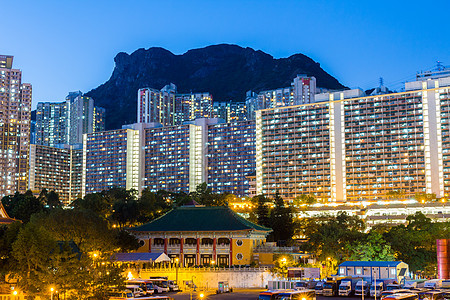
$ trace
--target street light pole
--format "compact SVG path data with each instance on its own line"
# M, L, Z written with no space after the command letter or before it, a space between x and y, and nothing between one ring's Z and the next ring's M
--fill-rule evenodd
M51 300L53 300L53 294L54 288L52 287L50 288L51 294Z
M197 277L196 276L192 276L192 281L191 279L192 287L190 291L190 300L192 300L192 289L196 290L195 289L195 285L193 280L195 280L193 279Z
M362 283L362 300L364 300L364 292L365 294L364 289L364 278L363 276Z
M176 266L175 264L176 272L176 283L178 286L178 266L179 260L177 257L175 260Z

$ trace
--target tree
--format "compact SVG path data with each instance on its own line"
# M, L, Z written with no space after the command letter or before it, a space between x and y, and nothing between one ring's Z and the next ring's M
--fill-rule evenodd
M273 231L270 235L271 239L274 241L286 243L290 241L293 235L293 221L292 212L290 207L285 205L284 201L278 193L274 196L274 205L275 205L270 214L270 227Z
M106 221L91 211L78 209L70 210L56 209L33 215L30 221L20 232L12 246L15 263L14 273L19 279L19 286L30 293L44 295L48 292L48 287L53 286L60 291L66 293L69 298L83 299L89 297L97 299L105 299L107 290L113 285L123 287L124 279L121 274L121 268L111 263L111 256L120 249L135 249L138 241L131 239L118 231L109 229ZM132 244L127 247L123 242L128 240ZM122 246L118 242L120 238L125 238L120 240Z
M133 199L119 199L114 202L112 215L110 217L112 221L119 224L119 227L123 228L126 224L132 225L137 219L139 211L138 210L138 202Z
M270 213L266 197L263 195L259 195L254 197L256 199L257 205L255 212L258 224L266 227L270 227L271 226L270 217Z
M86 194L84 198L79 198L72 202L71 207L78 209L82 209L89 210L93 212L97 215L105 219L109 217L111 213L112 209L112 203L109 203L109 199L105 197L104 193L94 193L90 194Z
M416 193L414 197L418 202L423 202L421 203L427 202L431 202L431 201L436 199L437 198L435 193L428 194L426 193Z
M286 254L274 254L274 256L273 260L274 266L269 270L272 274L282 278L287 278L288 272L288 268L297 266L297 264L294 259L292 255Z
M142 191L142 194L140 198L137 202L138 208L138 212L137 221L140 223L145 223L150 221L160 216L170 210L172 206L172 201L170 198L172 195L163 191L160 191L156 193L152 192L147 188Z
M303 194L299 196L298 196L294 199L294 203L297 207L306 205L308 206L316 203L317 201L317 199L313 196L315 195L307 194L309 195Z
M52 259L50 254L55 251L57 247L57 243L45 229L31 221L20 230L20 231L15 242L12 245L12 252L15 262L13 272L18 278L18 285L29 293L34 294L38 294L52 284L48 279L51 262Z
M4 278L4 277L14 266L14 260L12 256L12 244L17 238L19 231L22 227L22 223L18 222L14 222L14 223L7 225L0 226L0 274L0 278Z
M62 207L62 204L59 198L59 196L55 191L51 191L47 194L46 199L47 197L47 203L46 201L47 206L51 209L58 208Z
M375 231L371 231L366 237L364 241L358 241L352 244L348 244L350 255L349 260L366 261L394 261L395 257L390 245L384 240L381 234Z
M449 223L434 223L419 211L415 214L407 217L407 225L400 225L393 227L383 235L384 239L389 242L397 258L409 264L410 270L414 272L418 270L425 270L436 264L436 239L443 238L449 238ZM432 273L427 275L432 276L436 274Z
M24 194L17 192L12 196L6 196L2 198L2 202L9 216L17 219L27 224L33 214L43 211L44 205L35 197L33 195L31 191L28 191Z
M364 231L365 226L362 220L356 216L350 216L343 212L339 212L336 217L326 216L309 221L303 230L306 236L309 238L307 243L303 245L304 250L309 251L315 251L318 259L325 262L328 257L330 257L338 261L349 256L347 245L352 243L357 240L361 240L364 236L363 229Z
M400 200L404 198L405 196L405 191L401 190L391 190L393 191L388 191L386 194L386 196L390 199L396 200Z
M209 206L226 206L228 205L227 198L227 194L213 194L211 188L208 188L207 183L205 182L197 186L195 191L190 193L189 195L191 199L197 202L202 205Z

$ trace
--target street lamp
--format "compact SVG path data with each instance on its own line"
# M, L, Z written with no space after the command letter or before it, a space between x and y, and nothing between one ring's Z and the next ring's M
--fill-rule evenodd
M374 283L375 287L374 288L375 292L374 299L377 300L377 289L376 278L377 280L376 275L376 270L372 270L374 271L374 276L375 274L374 279Z
M200 299L203 299L205 297L204 293L200 293L199 296Z
M178 286L178 268L179 258L175 258L175 262L176 274L176 283Z
M50 288L51 294L51 300L53 300L53 296L54 288L52 287Z
M330 274L331 272L330 268L331 270L331 263L332 259L331 257L327 257L326 265L327 267L326 274L327 278Z
M192 284L192 288L190 290L190 300L192 300L192 290L194 289L195 292L195 285L193 280L195 280L193 279L197 277L193 275L192 278L191 282Z

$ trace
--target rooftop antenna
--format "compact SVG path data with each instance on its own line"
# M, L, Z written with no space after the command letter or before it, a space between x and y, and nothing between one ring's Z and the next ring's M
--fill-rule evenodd
M379 80L379 86L382 87L384 83L384 81L383 77L380 77Z
M441 71L445 69L445 68L442 64L442 62L438 61L436 63L436 69L437 71Z

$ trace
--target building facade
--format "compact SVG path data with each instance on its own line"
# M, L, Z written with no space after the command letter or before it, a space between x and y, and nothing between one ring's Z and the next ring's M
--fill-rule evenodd
M133 228L129 231L139 239L141 246L137 252L166 253L174 262L178 260L181 267L200 266L210 266L214 265L226 267L236 265L249 265L253 260L253 249L266 242L266 238L271 229L260 226L250 222L241 217L227 207L220 207L187 206L176 208L156 220L138 227Z
M315 103L315 95L317 91L316 84L316 78L312 76L310 77L303 75L298 75L292 80L291 86L287 87L270 90L262 91L257 94L251 91L246 92L246 102L245 100L247 120L254 120L256 116L256 111L259 110L280 107L298 105L310 103Z
M59 144L63 144L67 143L66 135L67 125L68 125L67 118L67 106L66 102L53 103L47 102L40 102L37 104L36 115L36 144L41 145L47 146L54 147Z
M22 74L21 70L12 68L13 62L13 56L0 55L0 197L18 192L24 193L27 189L28 179L28 166L30 139L30 131L32 91L31 85L26 83L22 83Z
M254 121L226 123L222 120L200 118L182 125L172 126L163 126L158 123L140 123L124 126L123 129L117 130L86 134L83 146L83 185L85 189L83 195L87 193L99 192L114 186L126 188L134 188L139 192L145 189L155 192L162 190L188 193L194 191L197 186L205 182L216 193L229 193L239 196L248 196L250 186L248 175L255 172L255 125Z
M39 102L36 111L36 144L41 145L55 147L66 144L81 144L83 140L83 134L95 132L104 131L105 127L105 109L100 107L94 106L94 100L89 97L84 97L80 91L76 92L70 92L65 102L52 103L46 102Z
M144 187L149 189L154 192L160 190L189 193L189 173L190 151L190 125L181 125L179 126L172 126L148 128L144 130L144 150L143 158L144 166L143 183Z
M437 197L447 197L450 191L450 158L449 151L450 127L448 111L449 99L450 77L439 79L406 83L405 92L370 96L365 96L361 90L353 90L315 95L315 103L257 111L256 127L257 193L272 196L278 191L285 199L292 199L302 194L314 194L319 200L328 201L380 200L387 198L389 192L402 190L406 197L411 197L418 193L436 194Z
M247 107L245 102L234 102L230 101L226 102L223 101L219 102L213 102L213 110L212 114L213 118L219 118L223 119L227 122L245 121L249 120L247 117Z
M73 97L69 94L66 104L67 113L66 115L67 123L66 127L67 141L68 144L79 144L83 143L83 134L103 131L105 128L104 122L105 110L102 108L94 106L94 99L80 95Z
M116 130L106 131L88 134L84 134L82 161L82 195L98 192L109 189L113 187L122 187L128 189L133 189L140 191L141 170L140 163L140 145L139 130L129 129L120 129Z
M396 282L401 282L405 278L409 278L409 267L406 263L399 261L345 261L338 266L338 276L362 277L367 278L368 281L372 282L379 279L395 279Z
M243 121L235 122L214 124L208 126L207 149L207 183L214 193L230 193L240 197L250 195L250 181L248 176L255 172L256 166L255 121Z
M45 189L48 191L54 191L59 195L59 199L65 207L81 196L81 188L82 174L81 170L82 160L82 149L76 149L72 146L67 145L61 148L32 144L30 147L30 161L29 184L29 189L33 191L39 192Z
M176 114L180 115L174 124L181 124L184 122L194 120L198 118L212 118L213 106L212 94L205 92L202 93L176 94L176 101L177 105Z
M165 126L181 125L185 122L193 120L197 118L211 118L213 109L212 106L212 97L210 93L200 93L178 94L175 84L168 84L160 90L149 88L142 88L138 90L137 119L137 123L159 123Z

